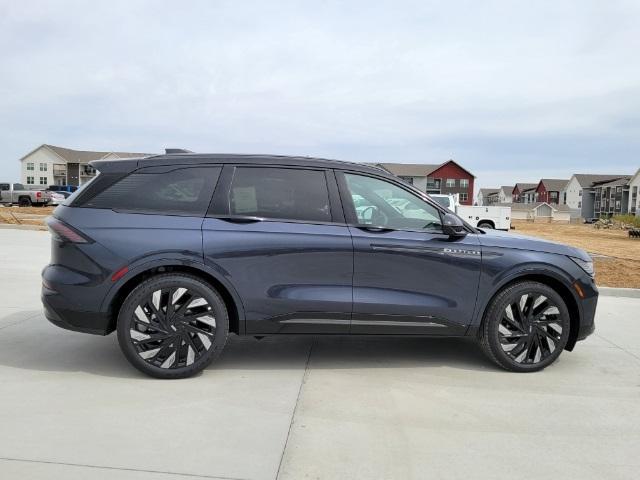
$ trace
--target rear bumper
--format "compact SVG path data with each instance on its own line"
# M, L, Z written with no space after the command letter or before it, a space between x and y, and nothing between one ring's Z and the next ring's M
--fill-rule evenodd
M112 331L110 319L109 315L101 312L93 312L80 310L73 303L57 292L49 289L43 284L41 298L45 316L50 322L59 327L69 330L99 335L106 335Z

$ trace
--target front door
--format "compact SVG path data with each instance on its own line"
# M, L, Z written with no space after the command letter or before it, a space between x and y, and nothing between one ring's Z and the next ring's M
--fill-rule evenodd
M338 174L346 219L349 223L354 245L354 261L352 333L453 335L464 334L473 314L479 280L481 261L480 247L476 234L470 233L465 237L453 240L442 233L441 213L434 205L401 185L382 178L353 173Z
M236 290L242 301L245 314L246 333L348 333L352 301L353 250L351 236L341 214L335 180L331 170L262 166L226 166L218 185L211 212L203 224L204 261L207 265L221 272Z

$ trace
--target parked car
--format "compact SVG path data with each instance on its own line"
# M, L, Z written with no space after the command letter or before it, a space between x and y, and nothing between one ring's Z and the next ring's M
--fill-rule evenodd
M459 204L458 195L444 194L431 194L430 196L441 205L453 212L473 226L484 229L510 230L511 226L511 208L499 206L467 206Z
M75 192L78 188L78 186L64 185L49 185L48 188L49 191L64 192L71 194L71 193Z
M52 261L43 271L42 296L46 317L57 326L103 336L116 330L120 347L131 364L144 373L161 378L187 377L205 368L220 354L230 333L241 335L312 334L454 336L476 338L489 358L506 370L530 372L545 368L593 331L598 292L594 282L592 259L580 249L518 235L476 229L416 189L377 168L345 162L283 156L170 154L137 159L93 161L100 175L55 210L47 222L52 235Z
M64 190L51 190L49 189L51 201L50 202L51 205L57 205L61 204L68 198L72 195L72 193L68 191Z
M19 183L4 183L0 182L0 204L10 205L17 204L22 207L47 205L52 200L49 192L38 190L26 190L23 185Z

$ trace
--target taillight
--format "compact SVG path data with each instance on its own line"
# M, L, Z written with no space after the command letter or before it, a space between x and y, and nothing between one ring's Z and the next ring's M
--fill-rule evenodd
M61 241L79 244L93 243L93 240L77 231L70 226L54 217L47 217L46 222L49 229L53 236Z

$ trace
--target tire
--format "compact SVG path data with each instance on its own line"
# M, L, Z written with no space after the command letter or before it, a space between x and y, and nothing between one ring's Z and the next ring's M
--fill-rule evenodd
M141 372L156 378L173 379L190 377L210 365L221 353L227 341L229 330L228 314L224 301L215 289L196 276L179 273L158 274L141 283L125 299L120 309L117 324L118 343L128 361Z
M30 207L32 204L31 199L27 197L20 197L19 200L18 205L21 207Z
M494 225L488 222L481 222L476 226L479 228L494 229Z
M542 370L557 359L566 345L570 331L570 316L565 303L560 295L547 285L532 281L523 281L511 285L502 290L491 302L485 314L480 333L480 345L486 355L498 365L507 370L517 372L532 372Z

